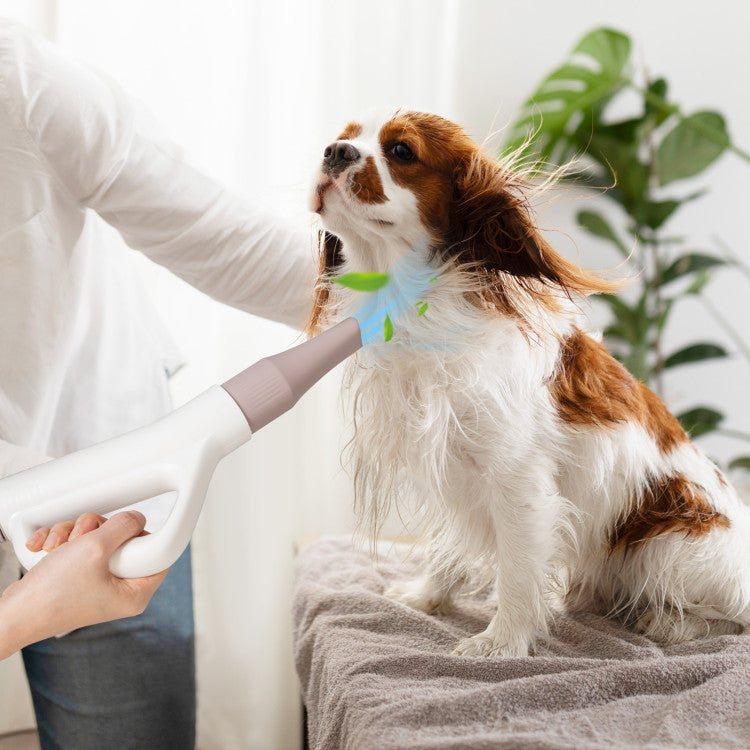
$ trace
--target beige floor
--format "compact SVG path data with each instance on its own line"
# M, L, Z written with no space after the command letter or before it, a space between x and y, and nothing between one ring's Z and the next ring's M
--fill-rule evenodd
M34 731L29 732L23 732L0 736L0 750L40 750L40 746L37 733Z

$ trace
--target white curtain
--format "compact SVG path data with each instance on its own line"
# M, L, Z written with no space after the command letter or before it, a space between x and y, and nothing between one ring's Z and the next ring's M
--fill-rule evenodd
M71 52L105 70L152 110L166 131L223 183L306 222L306 189L323 148L348 120L373 107L402 105L434 111L461 122L478 141L509 122L523 98L586 29L606 23L638 36L654 69L678 80L677 96L697 105L713 105L727 112L740 140L750 141L750 112L746 101L734 101L747 84L736 55L749 62L743 35L750 17L730 2L681 5L680 18L673 18L672 3L634 2L625 9L579 0L527 3L486 0L257 0L0 0L0 10L34 26ZM291 656L290 599L294 543L328 533L349 533L353 525L350 483L338 464L345 428L338 401L338 379L335 373L316 386L294 410L270 425L218 468L193 542L198 660L199 747L208 750L297 748L301 734L299 694ZM144 279L190 364L172 382L178 403L252 363L295 342L296 332L219 306L139 257ZM729 164L711 182L718 197L711 209L724 238L742 252L745 232L728 192L720 193L725 179L747 183L750 172ZM26 699L11 701L23 679L16 659L0 668L0 732L31 721ZM572 232L569 208L546 210L544 223ZM584 258L601 267L600 247L577 238ZM574 246L563 236L551 235L564 252ZM750 423L750 400L742 407ZM738 381L732 399L745 390Z

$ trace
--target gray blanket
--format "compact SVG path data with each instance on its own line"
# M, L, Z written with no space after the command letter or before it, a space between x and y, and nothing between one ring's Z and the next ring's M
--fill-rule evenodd
M366 551L354 548L349 540L326 539L309 546L299 555L294 600L295 657L308 716L309 746L314 749L386 750L390 748L750 748L750 635L726 636L664 648L603 618L559 618L553 627L551 641L530 658L484 659L452 656L450 652L459 638L483 630L492 615L492 605L482 594L459 600L454 613L433 618L382 597L383 587L392 579L412 576L422 558L418 548L404 561L408 548L395 547L374 562Z

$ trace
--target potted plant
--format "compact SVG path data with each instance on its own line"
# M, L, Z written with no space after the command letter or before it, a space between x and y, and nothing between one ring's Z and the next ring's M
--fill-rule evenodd
M563 164L574 158L577 166L562 177L601 192L601 200L617 204L625 226L615 227L601 211L583 210L576 215L580 228L611 243L635 273L632 288L621 295L603 295L599 298L609 307L610 321L603 333L610 349L630 371L664 397L663 373L672 368L729 356L724 347L714 341L696 341L675 351L665 351L663 334L668 321L678 314L680 300L698 294L742 355L750 362L750 351L719 310L702 294L717 267L733 264L750 276L750 272L727 247L723 255L690 249L684 238L674 236L667 228L674 214L703 195L703 190L686 194L679 190L680 182L700 175L727 150L750 162L750 156L731 141L722 115L714 111L685 112L668 98L668 84L664 77L638 82L631 56L631 39L622 32L600 27L583 36L564 62L547 76L526 101L501 151L526 166L533 176L550 163ZM722 429L724 415L712 405L698 404L677 416L694 438ZM612 106L625 91L638 94L640 112L621 120L611 117ZM729 462L729 468L750 468L750 456L740 456ZM746 437L736 431L723 432Z

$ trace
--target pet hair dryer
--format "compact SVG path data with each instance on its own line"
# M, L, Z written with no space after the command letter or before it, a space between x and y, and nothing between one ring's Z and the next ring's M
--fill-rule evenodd
M381 337L386 316L393 320L410 309L436 272L414 248L389 272L387 285L361 300L353 315L310 340L281 353L262 359L220 386L215 385L161 419L133 431L26 470L0 480L0 539L11 541L19 562L27 571L47 553L29 551L24 544L36 529L74 518L87 511L104 514L168 492L177 492L177 499L164 525L153 533L127 541L111 558L110 569L117 577L139 577L154 574L171 566L185 549L195 528L211 477L220 460L250 439L251 435L290 409L315 382L362 346Z

